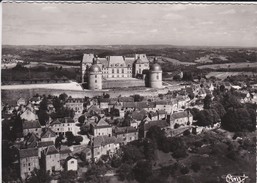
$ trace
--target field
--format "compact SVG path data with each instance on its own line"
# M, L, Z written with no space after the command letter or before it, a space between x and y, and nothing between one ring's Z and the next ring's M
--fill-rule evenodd
M247 68L256 68L257 66L257 62L250 63L246 62L242 63L233 63L221 64L217 64L203 65L196 67L199 69L211 69L215 70L220 69L232 69Z
M206 77L207 78L209 78L213 76L222 80L226 79L228 76L244 75L248 75L250 76L255 74L256 76L256 73L250 72L211 72L207 74Z
M187 62L182 62L178 60L166 57L162 57L162 62L165 62L163 63L167 62L171 63L175 65L194 65L197 63Z

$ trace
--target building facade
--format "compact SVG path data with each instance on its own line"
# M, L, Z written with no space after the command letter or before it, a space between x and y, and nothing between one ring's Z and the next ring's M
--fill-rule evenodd
M91 54L84 54L81 64L81 77L82 83L87 82L87 88L91 90L102 90L102 80L107 80L111 81L112 80L123 79L138 78L145 79L145 85L154 88L162 88L162 71L160 65L155 62L150 68L150 63L146 55L147 54L137 54L133 57L117 56L108 56L104 58L99 58L90 53Z

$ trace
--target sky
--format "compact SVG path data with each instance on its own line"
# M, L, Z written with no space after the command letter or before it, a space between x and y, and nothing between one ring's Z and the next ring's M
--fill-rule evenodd
M206 4L202 5L198 4L93 4L87 3L83 4L51 3L3 3L2 6L2 41L4 45L104 45L137 45L162 44L188 46L229 46L252 47L257 47L257 4L234 5Z

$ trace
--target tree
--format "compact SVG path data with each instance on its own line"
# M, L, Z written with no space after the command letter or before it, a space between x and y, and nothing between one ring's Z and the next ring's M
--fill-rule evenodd
M141 102L144 98L144 97L137 94L135 95L134 96L134 101L137 102Z
M133 169L134 175L135 175L135 179L139 182L142 183L146 182L147 178L151 176L152 174L152 166L150 162L145 160L140 160L142 161L138 161Z
M146 159L150 160L150 161L155 159L155 156L156 144L155 140L153 140L146 138L144 141L144 154L146 158Z
M253 119L250 114L246 108L238 108L236 109L232 109L228 110L221 120L221 124L223 128L229 131L236 132L250 131L254 131L256 127L256 120Z
M76 183L77 181L76 182L77 175L76 171L62 171L60 174L60 179L58 180L62 183Z
M103 98L110 98L110 95L108 94L104 94Z
M128 144L128 145L122 147L123 155L122 157L123 161L128 162L135 162L139 160L144 158L144 156L140 149L137 147L133 145Z
M118 176L121 181L127 180L130 181L134 180L134 175L132 169L133 171L133 165L131 165L127 163L123 163L120 167L117 172Z
M76 144L80 144L83 140L83 137L81 136L76 136L75 135L74 140Z
M83 124L80 128L81 134L84 135L89 133L90 131L90 126L86 124Z
M46 124L49 120L49 115L46 111L42 110L39 110L37 116L38 114L38 119L41 125L45 126Z
M66 132L67 143L69 147L70 146L73 144L73 143L75 139L75 137L71 131L70 131Z
M207 96L204 98L204 109L210 109L212 101L212 96L208 94L209 95L205 95Z
M85 120L85 116L83 115L78 118L78 122L81 124L84 124Z
M47 171L47 172L41 169L35 169L31 172L31 176L26 180L26 183L33 183L37 182L38 183L50 183L52 179L52 177L50 175L50 171Z
M64 102L67 100L68 96L66 93L63 93L59 95L59 99Z
M191 169L195 172L197 172L201 169L201 165L197 162L193 162L191 165Z

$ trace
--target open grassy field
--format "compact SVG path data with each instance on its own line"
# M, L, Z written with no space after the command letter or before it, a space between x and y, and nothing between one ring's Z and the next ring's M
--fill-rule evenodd
M197 63L189 62L182 62L176 59L166 57L162 57L162 62L169 62L175 65L194 65Z
M251 76L256 75L257 78L257 73L249 72L211 72L207 74L206 77L209 78L213 76L216 78L218 78L222 80L226 79L228 76L244 75L248 75Z
M218 69L222 69L223 67L223 69L227 68L230 69L245 68L256 68L257 66L257 62L249 63L246 62L242 63L233 63L221 64L217 64L203 65L196 67L199 69L211 69L215 70Z

